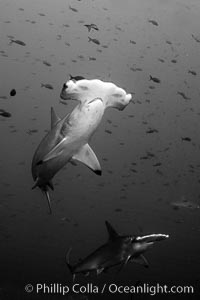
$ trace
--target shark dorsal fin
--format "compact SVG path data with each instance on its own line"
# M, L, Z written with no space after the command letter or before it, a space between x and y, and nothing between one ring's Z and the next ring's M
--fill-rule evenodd
M109 236L109 240L113 240L117 238L118 237L119 237L118 233L117 233L110 223L107 221L105 221L106 226Z
M57 123L58 122L60 121L60 119L55 112L54 108L52 106L51 108L51 130Z

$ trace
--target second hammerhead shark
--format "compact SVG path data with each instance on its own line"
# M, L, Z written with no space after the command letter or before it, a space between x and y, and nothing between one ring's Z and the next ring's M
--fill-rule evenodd
M144 266L144 267L148 267L148 263L146 259L143 254L146 250L154 244L154 242L161 241L167 239L170 235L162 234L152 234L143 236L139 236L129 235L123 236L119 235L108 221L105 222L109 237L108 242L101 246L85 258L73 266L69 262L69 257L70 249L67 254L67 264L71 273L72 273L74 278L76 274L81 273L87 275L94 271L98 274L109 269L114 266L121 264L121 268L129 262L135 262L140 264Z
M61 119L56 115L55 111L51 107L51 129L43 139L39 145L33 157L32 164L32 175L35 182L33 188L38 187L45 193L48 201L50 212L51 214L51 207L49 193L49 188L53 189L52 179L58 171L64 167L69 161L76 160L80 161L94 171L97 175L101 175L101 166L95 154L88 143L99 125L102 119L104 112L107 107L114 107L120 110L122 110L128 105L132 98L131 94L127 94L123 89L118 87L114 84L109 82L104 82L97 79L91 80L81 79L81 76L77 82L76 77L74 77L64 84L60 95L63 100L77 100L79 103L70 114L68 114Z

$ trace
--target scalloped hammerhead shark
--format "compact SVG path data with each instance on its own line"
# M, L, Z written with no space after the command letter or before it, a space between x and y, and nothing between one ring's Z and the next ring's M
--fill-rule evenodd
M39 187L47 197L50 213L52 213L49 192L49 188L53 190L53 186L52 179L58 171L64 167L69 162L76 160L83 163L98 175L101 175L101 166L95 154L88 143L95 132L101 121L107 107L113 107L122 110L130 103L132 97L131 94L127 94L124 89L118 87L114 84L110 82L104 82L98 79L88 80L81 76L71 77L71 79L64 83L60 96L62 100L77 100L79 103L70 114L68 114L61 119L57 116L53 108L51 108L51 129L43 139L36 150L32 162L32 175L35 182L33 188Z
M143 254L148 248L152 246L155 242L160 241L167 239L170 235L162 234L153 234L142 236L133 236L127 235L123 236L119 235L109 222L105 220L105 222L109 237L108 241L93 252L85 258L73 266L69 262L69 255L71 251L71 247L67 254L67 265L69 269L73 276L73 280L75 279L75 275L81 273L87 275L95 271L97 275L101 273L106 271L112 267L117 265L121 265L120 270L129 262L133 262L141 264L145 267L150 267L146 259Z

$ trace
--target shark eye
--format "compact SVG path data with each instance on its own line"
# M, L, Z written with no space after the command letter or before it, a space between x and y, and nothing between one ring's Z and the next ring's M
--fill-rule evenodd
M69 88L68 87L68 86L65 82L63 85L64 90L65 89Z

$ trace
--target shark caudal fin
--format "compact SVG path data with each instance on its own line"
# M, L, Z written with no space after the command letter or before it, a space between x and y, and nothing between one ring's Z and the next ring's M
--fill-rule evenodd
M107 221L105 221L105 223L109 236L109 240L113 240L119 237L118 233L117 233L110 223Z
M73 277L73 282L75 279L75 275L73 266L70 264L69 259L70 254L72 250L72 247L70 247L66 255L66 263L70 272L71 273Z
M48 203L49 209L49 214L52 214L51 202L48 190L45 190L43 191L46 197Z
M51 203L50 197L48 189L48 187L52 190L54 190L54 187L52 181L47 182L45 185L41 185L40 181L39 183L40 179L38 178L37 178L33 187L31 188L34 189L37 187L39 187L43 193L44 193L48 203L49 209L49 213L52 214Z

